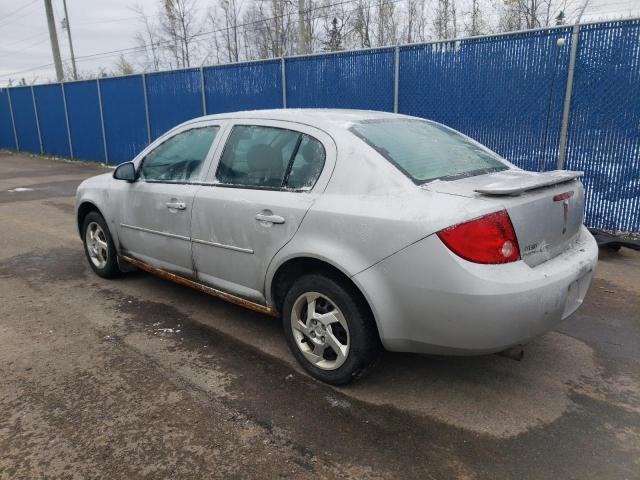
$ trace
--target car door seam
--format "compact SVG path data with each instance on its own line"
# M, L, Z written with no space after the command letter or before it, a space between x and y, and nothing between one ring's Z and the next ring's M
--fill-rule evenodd
M203 244L205 245L227 249L244 253L253 254L255 250L248 248L238 247L238 246L219 243L200 239L193 238L190 240L194 243Z
M177 239L188 241L190 241L191 237L155 230L137 226L131 225L124 223L120 223L121 227L144 232L147 233L155 234Z
M294 239L301 227L306 217L318 198L316 193L316 197L312 199L309 206L302 217L295 231L291 236L274 254L270 260L265 271L265 276L263 282L263 294L268 306L268 300L269 296L266 288L268 273L274 260L282 249L283 249Z

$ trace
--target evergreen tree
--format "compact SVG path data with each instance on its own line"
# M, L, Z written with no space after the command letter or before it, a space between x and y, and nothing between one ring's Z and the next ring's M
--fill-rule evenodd
M338 20L334 17L331 23L331 27L328 33L327 39L324 43L324 51L339 51L343 49L342 44L342 35L341 30L338 26Z

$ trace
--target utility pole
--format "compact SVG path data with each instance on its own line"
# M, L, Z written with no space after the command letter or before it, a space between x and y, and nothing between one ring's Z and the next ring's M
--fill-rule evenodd
M56 29L51 1L52 0L44 0L47 19L50 40L56 73L57 81L62 82L63 80L63 72Z
M63 0L64 11L65 17L64 22L64 26L67 31L70 50L71 59L72 63L73 75L74 80L77 80L77 73L76 64L73 46L69 18L67 8L66 0Z
M305 0L298 0L298 53L303 54L308 53L306 47L307 41L306 28L306 24L304 16L305 12Z

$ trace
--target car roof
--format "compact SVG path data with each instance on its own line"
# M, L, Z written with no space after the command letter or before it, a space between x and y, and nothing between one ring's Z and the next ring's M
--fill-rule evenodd
M407 116L387 112L368 110L330 109L300 109L293 108L289 109L280 109L258 110L231 112L205 116L193 119L186 123L220 119L251 119L288 121L300 123L321 128L332 128L339 127L345 129L349 124L369 120L399 118L407 118Z

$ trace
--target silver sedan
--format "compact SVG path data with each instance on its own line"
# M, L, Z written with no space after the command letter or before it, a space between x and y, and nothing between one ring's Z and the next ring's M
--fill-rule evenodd
M378 112L338 110L275 110L222 114L195 119L176 127L150 144L133 161L122 164L113 172L86 180L78 187L76 209L78 226L90 266L100 276L110 278L136 267L263 313L282 317L285 334L293 355L310 374L326 383L343 384L363 374L374 361L382 346L388 350L437 354L473 355L497 352L520 345L550 329L577 309L587 292L597 261L597 245L583 224L584 195L579 172L559 171L536 173L521 170L477 142L441 124L407 116Z

